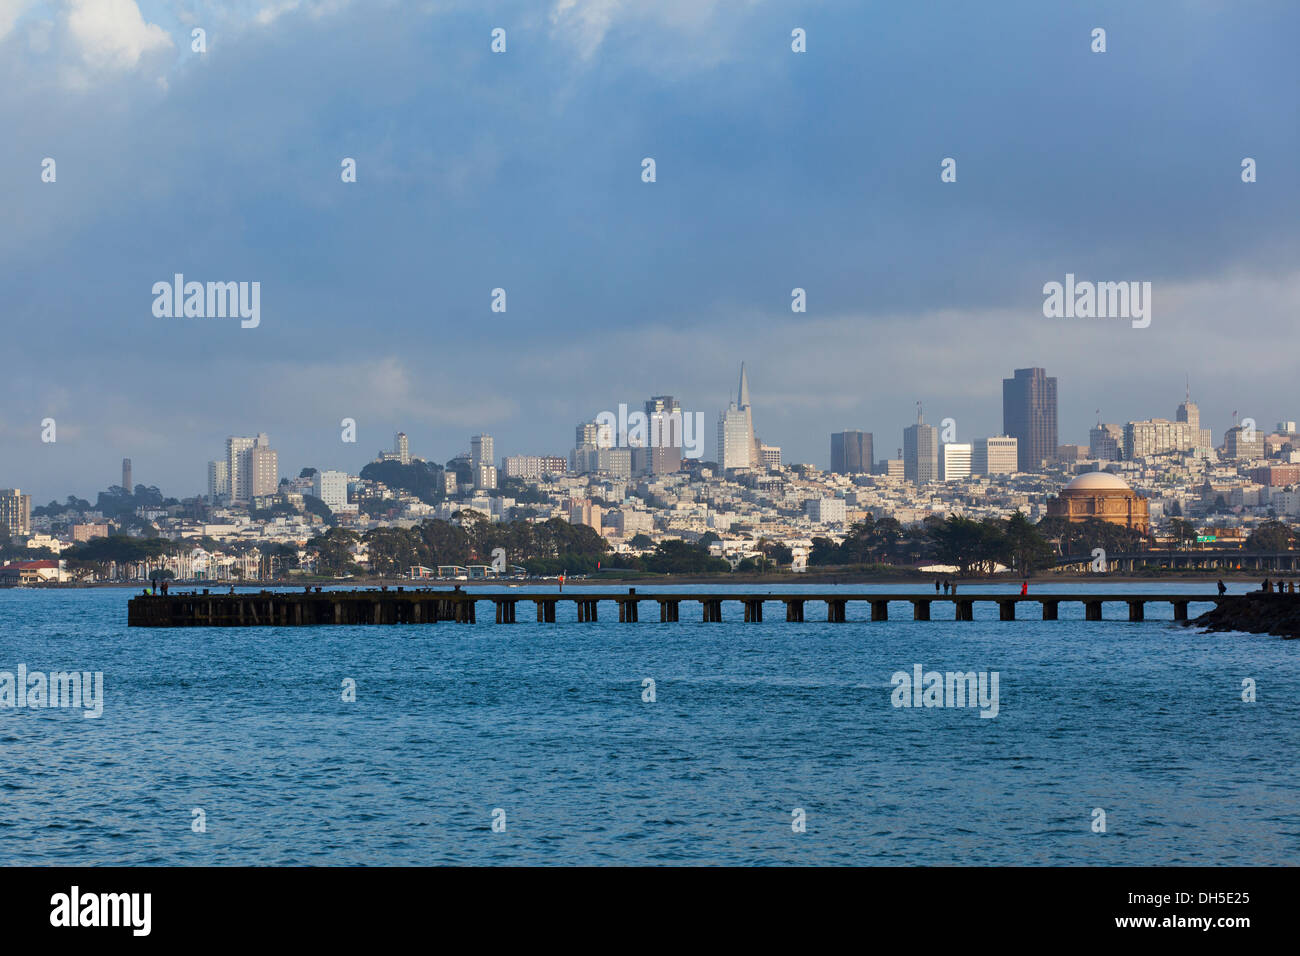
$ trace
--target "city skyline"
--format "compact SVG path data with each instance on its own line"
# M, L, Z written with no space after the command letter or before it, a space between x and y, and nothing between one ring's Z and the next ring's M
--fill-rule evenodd
M419 458L441 466L461 456L468 458L474 470L476 488L494 489L506 475L501 466L507 457L546 457L569 460L569 472L573 473L572 443L541 447L542 441L525 439L524 447L497 449L496 435L483 431L463 437L462 444L428 452L412 446L409 433L399 427L387 431L392 446L368 457L361 449L367 445L353 429L353 441L340 443L345 451L328 462L283 460L277 448L271 450L267 430L258 430L255 436L241 437L230 434L221 443L227 449L224 458L207 461L207 484L186 492L156 481L143 481L139 484L156 487L177 499L197 496L216 497L246 502L254 494L263 495L275 493L264 474L253 492L251 484L240 492L230 480L233 472L238 482L239 460L252 464L252 455L266 453L270 469L278 469L278 479L292 480L304 469L356 475L368 463L384 460L408 461ZM914 422L896 427L897 442L889 440L890 430L863 428L824 432L821 441L830 440L830 450L808 461L783 455L783 464L807 463L823 471L835 471L835 439L848 435L860 435L866 450L875 452L863 473L870 473L895 457L895 450L902 455L902 473L911 483L943 479L944 449L946 445L970 446L962 454L979 457L982 442L1008 437L1006 430L994 429L982 434L960 432L947 442L935 420L926 421L919 401L914 406ZM1177 429L1182 424L1201 425L1201 411L1188 382L1182 402L1174 410L1171 418L1157 413L1143 418L1120 416L1114 422L1094 422L1086 436L1058 436L1057 447L1077 444L1093 453L1089 457L1108 460L1108 454L1097 455L1098 427L1105 424L1117 429L1115 444L1117 459L1132 457L1134 424L1152 430L1159 427ZM66 491L50 495L16 481L8 481L10 487L26 488L34 507L52 500L61 501L69 494L87 498L112 485L112 481L79 491ZM1235 421L1220 431L1202 428L1211 440L1210 449L1226 446L1235 451L1240 440L1234 431L1240 427ZM926 437L928 456L919 471L908 463L914 451L909 444L909 435L919 427ZM1288 411L1256 420L1257 443L1283 423L1294 420ZM1006 425L1007 405L1012 399L1007 386L1022 373L1043 373L1041 366L1011 370L1013 378L1002 378L1001 418ZM704 460L718 463L718 437L707 428ZM742 362L741 385L733 394L749 399L748 374ZM647 410L666 400L681 408L671 396L657 395L644 403ZM746 413L743 424L758 447L752 420ZM119 460L125 477L132 472L131 456ZM1056 376L1043 376L1051 385L1053 403L1056 396ZM583 431L599 427L594 423L578 424L579 437ZM478 471L482 465L492 466L490 477L483 477ZM739 409L736 398L729 404L733 414ZM757 406L746 404L744 409L765 409L761 401ZM1037 471L1020 467L1025 459L1021 458L1016 471ZM1046 461L1055 460L1055 448ZM94 478L85 478L86 483L94 485ZM1164 445L1150 451L1159 454ZM855 473L855 466L844 473ZM1188 447L1203 447L1194 442Z
M1187 374L1216 439L1237 410L1262 422L1290 415L1288 338L1300 296L1296 234L1300 187L1287 170L1300 136L1291 116L1292 53L1300 10L1266 2L1249 17L1197 4L1172 19L1156 8L1105 6L1111 49L1091 53L1086 16L1033 3L875 13L841 1L798 16L808 52L791 54L792 12L766 2L735 9L675 1L646 8L568 2L503 16L511 46L494 56L481 14L467 8L383 18L359 4L303 5L266 15L200 3L210 49L191 53L188 22L162 4L140 3L140 20L111 35L87 34L32 4L0 23L0 121L13 132L0 156L0 188L17 227L0 238L0 284L10 361L0 391L0 458L8 483L57 494L131 456L138 481L190 488L193 466L231 434L274 433L283 461L355 468L353 450L337 441L341 419L356 420L359 444L379 447L400 427L420 454L438 457L477 431L494 433L500 448L535 453L564 449L571 425L598 410L670 393L692 408L725 409L733 387L715 359L742 351L761 402L761 434L791 461L823 461L829 431L870 429L885 450L920 399L934 421L955 417L962 441L1002 430L996 379L972 370L1044 366L1063 382L1059 435L1081 444L1095 420L1165 417ZM260 322L156 317L152 287L175 277L260 284ZM1045 317L1044 285L1065 279L1151 283L1146 328L1119 319ZM874 41L882 32L927 35L923 50ZM281 95L267 96L265 75L302 77ZM39 442L45 419L58 422L58 443ZM344 159L356 160L356 183L340 181ZM42 181L43 159L57 160L57 181ZM176 150L157 150L156 130L167 129ZM643 158L656 159L656 180L642 181ZM1243 157L1258 164L1254 182L1242 181ZM955 159L956 181L941 180L945 158ZM1064 129L1097 131L1076 144ZM1001 37L1022 37L1010 57Z

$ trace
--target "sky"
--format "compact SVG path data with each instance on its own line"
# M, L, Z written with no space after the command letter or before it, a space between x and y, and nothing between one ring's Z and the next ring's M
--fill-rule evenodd
M1060 441L1086 444L1091 424L1173 416L1187 382L1218 442L1236 411L1265 427L1300 416L1297 362L1300 82L1300 7L1291 2L762 2L758 0L535 0L527 3L312 0L0 0L0 487L22 487L38 504L116 485L123 456L133 459L134 479L179 497L205 492L207 460L222 456L227 435L269 434L285 476L307 466L358 471L403 429L416 455L444 462L486 431L502 454L567 454L578 422L665 393L706 417L706 457L713 457L717 419L747 362L757 434L791 461L827 466L831 431L873 431L877 458L892 457L920 401L929 423L954 418L959 442L1002 432L1001 378L1035 365L1059 379ZM260 325L244 329L237 318L155 317L153 286L179 273L189 281L260 282ZM1078 280L1151 282L1151 322L1044 316L1044 285ZM342 419L355 419L357 443L342 442ZM805 289L807 311L792 312L792 289ZM343 158L356 160L356 182L342 182ZM956 160L956 182L941 181L943 159ZM1256 182L1242 182L1243 158L1256 161ZM506 52L491 51L493 29L505 29ZM806 53L791 50L793 29L805 30ZM506 312L491 311L495 288L506 290ZM1106 52L1093 52L1093 29L1106 30ZM655 182L643 182L643 158L655 159Z

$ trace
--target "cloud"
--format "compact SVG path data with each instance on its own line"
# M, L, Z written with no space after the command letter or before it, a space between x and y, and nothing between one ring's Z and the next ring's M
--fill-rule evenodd
M17 20L29 7L33 6L33 0L0 0L0 42L12 31Z
M716 42L721 43L726 31L718 24L716 15L724 5L720 0L656 0L650 4L638 0L556 0L550 16L554 35L568 35L584 61L594 56L612 30L622 22L634 23L637 27L656 26L681 34L698 34L715 28ZM746 8L756 5L756 0L733 1L725 6L729 15L741 15Z
M134 0L71 0L67 16L67 26L85 64L93 70L130 70L136 67L144 55L174 46L171 38L159 25L146 23Z

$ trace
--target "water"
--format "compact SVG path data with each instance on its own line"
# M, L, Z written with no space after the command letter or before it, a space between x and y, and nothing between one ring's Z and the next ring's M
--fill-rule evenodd
M1123 605L1106 605L1112 621L1084 623L1082 605L1061 605L1061 621L1000 623L993 605L976 606L973 622L912 622L908 604L893 605L889 623L869 623L867 605L850 605L848 624L818 623L825 606L810 602L805 624L785 624L781 604L767 605L763 624L742 624L740 605L725 605L723 624L701 624L697 604L682 604L680 624L660 624L654 603L641 605L641 623L619 625L608 603L598 624L578 624L566 605L556 625L536 625L531 601L519 605L519 624L495 625L485 603L476 625L156 630L125 627L126 590L0 591L0 669L103 671L106 703L101 719L84 719L78 709L0 709L0 864L1295 864L1300 857L1300 795L1295 776L1300 729L1300 643L1265 636L1205 635L1169 625L1170 605L1150 605L1145 624L1127 623ZM999 671L1000 714L981 720L978 710L893 708L891 675L919 663L932 670ZM1109 584L1111 592L1212 591L1212 585ZM1243 704L1241 683L1255 678L1259 701ZM1092 833L1093 808L1105 810L1107 833ZM344 678L357 681L356 702L341 701ZM792 832L793 809L806 812L807 833ZM642 702L644 678L656 681L656 702ZM207 832L193 833L194 809L202 809ZM505 833L491 829L497 808L505 811Z

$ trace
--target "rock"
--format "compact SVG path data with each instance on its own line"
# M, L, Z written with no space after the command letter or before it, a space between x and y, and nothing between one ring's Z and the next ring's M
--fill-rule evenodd
M1300 638L1300 594L1252 592L1245 595L1224 596L1216 599L1216 608L1184 623L1188 626L1198 626L1212 632L1233 631L1270 634L1292 639Z

